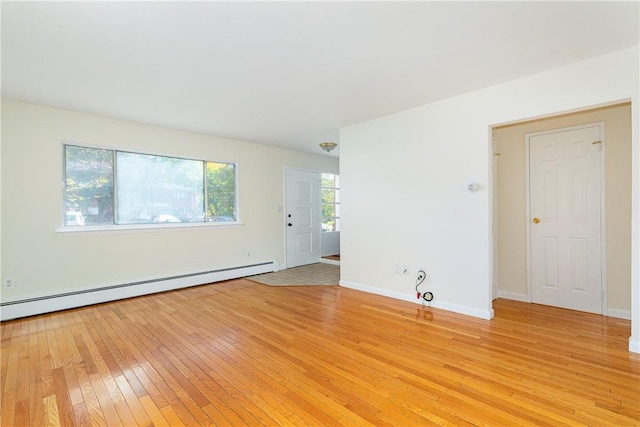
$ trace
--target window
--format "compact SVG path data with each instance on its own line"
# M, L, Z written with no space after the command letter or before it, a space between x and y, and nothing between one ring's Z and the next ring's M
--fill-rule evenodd
M233 221L236 219L235 210L235 165L233 164L207 162L207 216L210 221Z
M340 231L340 220L339 175L329 174L322 173L321 176L322 213L322 231L326 232L335 231Z
M65 145L65 226L153 224L164 223L196 223L226 221L236 221L236 168L234 164L209 162L205 161L122 151Z
M113 210L113 179L114 151L108 150L73 146L67 145L65 149L65 226L85 225L114 224Z
M126 152L116 152L117 164L117 214L118 224L161 223L173 222L171 223L202 221L204 217L204 174L202 161L191 160Z

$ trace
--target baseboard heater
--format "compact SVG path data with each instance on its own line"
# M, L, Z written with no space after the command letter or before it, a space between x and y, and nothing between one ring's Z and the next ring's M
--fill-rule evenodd
M271 272L278 271L278 265L276 261L219 269L208 271L167 277L81 290L0 303L0 320L7 320L79 307L111 301L205 284Z

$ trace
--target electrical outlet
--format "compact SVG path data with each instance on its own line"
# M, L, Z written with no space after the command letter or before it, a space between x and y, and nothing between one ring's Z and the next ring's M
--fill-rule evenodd
M424 270L420 268L417 274L417 280L420 282L424 281L426 277L426 274Z
M395 264L395 273L398 274L402 274L402 266L399 264Z
M8 288L14 288L15 286L15 280L11 278L7 278L3 279L3 287Z

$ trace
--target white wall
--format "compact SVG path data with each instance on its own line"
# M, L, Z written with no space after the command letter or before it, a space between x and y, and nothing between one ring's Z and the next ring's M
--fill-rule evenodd
M334 232L321 232L321 256L335 255L340 253L340 231Z
M629 49L444 100L375 120L346 127L341 130L341 171L342 219L341 250L344 261L341 265L341 285L415 301L415 269L424 267L428 275L424 288L435 293L434 306L487 318L492 316L491 299L492 207L490 130L493 126L630 100L632 104L633 187L632 192L632 336L629 347L640 352L640 292L639 211L640 187L638 176L640 149L638 138L639 48ZM399 262L411 266L411 276L394 274L394 265ZM479 183L479 191L471 193L465 189L469 182Z
M284 213L278 211L278 206L284 206L284 167L292 167L338 173L338 159L326 155L305 153L139 124L92 115L7 100L2 101L2 276L15 279L15 289L3 289L2 302L12 301L66 292L271 261L285 265L285 228ZM179 228L174 229L60 233L56 231L62 225L62 178L63 174L61 141L127 149L153 153L232 162L236 162L239 168L240 226Z

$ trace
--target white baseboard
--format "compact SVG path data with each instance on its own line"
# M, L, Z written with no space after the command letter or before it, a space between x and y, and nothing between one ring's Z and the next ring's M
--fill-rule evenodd
M503 291L498 291L498 297L500 298L528 303L530 303L526 294L515 293ZM628 320L632 319L631 318L631 312L628 310L624 310L608 308L607 311L607 316L617 318Z
M607 311L607 316L626 320L631 320L631 311L629 310L625 310L608 308Z
M516 293L498 290L498 298L509 299L507 300L512 300L529 303L530 302L526 294Z
M216 270L124 284L114 285L97 288L80 290L13 301L5 301L0 304L1 308L0 319L2 321L84 306L145 295L199 285L244 277L278 270L278 263L273 261L264 263L220 269Z
M633 338L632 336L629 340L629 351L635 353L640 353L640 340L635 340L631 339Z
M339 284L343 287L378 295L413 303L422 304L422 300L415 299L415 294L411 295L370 286L347 281L340 280ZM436 300L429 303L432 307L488 320L494 317L493 309L487 311L438 301Z
M323 258L319 261L322 263L333 265L340 265L340 261L328 259Z

